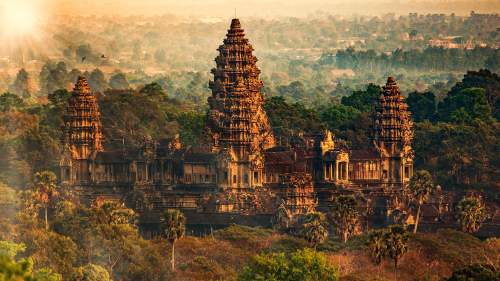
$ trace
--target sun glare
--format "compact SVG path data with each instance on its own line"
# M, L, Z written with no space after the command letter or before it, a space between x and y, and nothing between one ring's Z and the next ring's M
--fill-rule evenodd
M0 4L0 14L1 30L0 28L1 35L10 39L17 38L23 38L36 35L38 24L40 19L36 7L34 0L1 0L5 3Z

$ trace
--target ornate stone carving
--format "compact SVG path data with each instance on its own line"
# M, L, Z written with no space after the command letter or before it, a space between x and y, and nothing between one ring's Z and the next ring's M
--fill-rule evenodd
M102 129L100 117L100 113L97 101L90 88L85 77L79 76L71 97L69 98L64 117L63 136L62 140L64 146L68 145L73 153L74 159L86 159L90 156L92 152L99 151L103 151L102 140Z

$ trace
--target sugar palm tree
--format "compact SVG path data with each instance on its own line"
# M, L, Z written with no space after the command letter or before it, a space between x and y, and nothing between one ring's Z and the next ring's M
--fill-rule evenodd
M356 199L352 196L347 196L341 195L334 200L334 204L329 217L338 233L342 238L343 242L346 243L349 237L354 233L356 226L358 222L359 214L357 208L357 204Z
M373 261L377 266L378 268L378 275L380 275L380 265L384 257L386 256L387 252L387 247L385 239L385 232L382 230L374 230L369 233L368 237L367 246L368 246L370 250L370 254Z
M487 217L487 213L486 208L480 196L473 195L473 196L464 197L459 203L457 207L457 211L458 221L461 226L462 230L470 233L477 232Z
M328 232L326 224L326 220L325 215L319 212L312 212L305 215L304 222L302 226L301 234L313 247L316 251L317 246L325 241L328 237Z
M185 234L185 229L186 219L184 215L180 211L176 210L167 210L163 215L161 219L161 223L162 233L167 240L171 245L171 265L172 271L175 271L175 243L178 239L182 238Z
M403 227L399 226L391 226L385 234L384 237L385 242L388 256L394 261L395 275L395 280L397 280L397 270L398 264L401 258L408 250L408 244L409 236L407 231Z
M282 200L276 212L275 219L275 226L280 228L281 229L288 229L290 224L291 218L292 217L289 210L287 208L284 200Z
M434 192L434 185L432 179L432 177L428 171L420 170L415 173L415 175L410 179L409 186L410 195L413 201L414 200L417 205L417 212L414 226L413 233L417 232L418 225L420 217L421 207L424 203L426 203L428 199L430 194Z
M35 194L36 201L44 208L44 215L45 229L47 230L49 229L48 216L48 209L53 200L60 195L57 189L57 179L56 175L52 172L48 171L44 171L42 172L36 172L33 186L33 190Z

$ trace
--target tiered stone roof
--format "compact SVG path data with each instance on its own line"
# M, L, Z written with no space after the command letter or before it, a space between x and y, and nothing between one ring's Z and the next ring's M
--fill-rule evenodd
M383 88L383 93L380 95L376 109L374 121L374 138L376 142L383 142L387 144L394 143L401 144L401 147L410 146L413 138L412 124L410 113L394 77L388 77L387 83Z
M211 138L212 150L217 151L221 148L232 148L242 161L252 154L262 154L262 150L273 145L274 141L268 120L262 106L264 101L261 91L263 84L259 77L260 71L256 65L257 59L253 54L253 48L246 38L243 30L238 19L233 19L223 43L218 49L219 55L215 58L216 66L212 71L215 79L209 83L213 94L208 100L210 109L207 127Z
M68 145L73 149L77 147L77 157L81 159L87 158L92 151L103 151L102 140L102 129L100 117L100 113L97 101L90 88L85 77L79 76L75 86L72 95L69 99L64 115L63 138L63 144Z

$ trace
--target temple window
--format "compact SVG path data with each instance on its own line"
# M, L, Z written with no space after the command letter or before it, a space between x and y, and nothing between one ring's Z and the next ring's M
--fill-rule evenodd
M404 176L405 178L409 178L411 177L410 170L411 172L410 166L405 166L404 171Z
M244 177L244 183L248 184L247 183L249 182L249 178L248 174L245 174Z
M255 182L259 182L258 172L256 170L254 173L254 180Z

